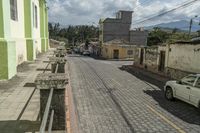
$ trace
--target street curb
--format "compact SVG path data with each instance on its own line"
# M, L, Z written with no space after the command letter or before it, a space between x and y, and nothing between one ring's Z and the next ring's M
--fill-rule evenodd
M65 110L66 114L66 125L67 133L79 133L78 128L78 121L77 114L74 104L73 96L72 92L72 88L70 82L69 64L67 63L65 68L67 69L64 69L68 71L66 73L68 76L68 83L66 87L65 96L65 100L66 112Z

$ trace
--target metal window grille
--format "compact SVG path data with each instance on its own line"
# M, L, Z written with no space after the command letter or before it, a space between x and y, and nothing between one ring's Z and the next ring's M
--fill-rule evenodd
M17 4L17 0L10 0L10 11L11 19L15 21L19 20L18 19L18 15Z
M36 4L35 6L35 26L37 29L38 25L38 12L37 9L38 11Z

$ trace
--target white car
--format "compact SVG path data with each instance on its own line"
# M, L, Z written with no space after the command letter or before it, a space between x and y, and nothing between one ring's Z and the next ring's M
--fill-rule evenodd
M166 99L170 100L174 100L174 98L176 98L186 102L199 108L200 110L200 74L193 74L195 75L190 75L185 77L179 81L168 81L165 86L164 89Z
M83 55L90 56L90 54L89 50L85 50L83 53Z

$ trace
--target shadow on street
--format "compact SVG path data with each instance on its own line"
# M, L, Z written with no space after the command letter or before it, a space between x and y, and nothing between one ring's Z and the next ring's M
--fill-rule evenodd
M177 99L174 101L169 101L165 99L163 89L164 86L166 81L170 80L166 78L166 80L161 81L156 79L150 75L144 74L140 72L131 70L124 69L124 67L120 67L119 69L123 71L127 71L129 73L133 75L147 84L153 88L152 84L160 88L160 90L156 89L152 90L148 90L142 91L146 94L150 96L156 101L157 101L160 107L161 107L173 115L188 123L199 125L200 125L200 112L198 109L191 105L181 101Z
M21 133L30 132L35 133L37 130L37 132L39 131L40 123L39 121L35 121L19 120L21 121L15 120L11 120L7 121L0 121L0 127L1 131L0 132L3 133Z
M133 75L144 82L149 85L152 84L158 87L159 87L162 91L165 84L169 79L165 79L165 81L161 81L157 80L150 75L144 74L140 72L131 70L129 69L127 69L123 66L119 68L120 70L125 71Z
M160 107L161 107L173 115L179 118L188 123L199 125L200 125L200 113L198 109L193 106L181 101L177 99L174 101L169 101L164 98L164 96L163 91L159 90L148 90L144 91L144 93L150 96L156 101L157 101Z

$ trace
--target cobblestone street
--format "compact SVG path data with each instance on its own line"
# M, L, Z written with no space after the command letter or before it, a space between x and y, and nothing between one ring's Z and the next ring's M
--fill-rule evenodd
M138 78L135 76L125 71L118 69L124 64L132 64L132 62L124 61L114 61L96 60L92 58L74 55L68 57L72 91L74 98L74 103L76 108L78 121L78 126L81 133L137 133L135 132L142 133L200 133L200 114L196 108L178 100L172 102L165 100L162 88L156 86Z

